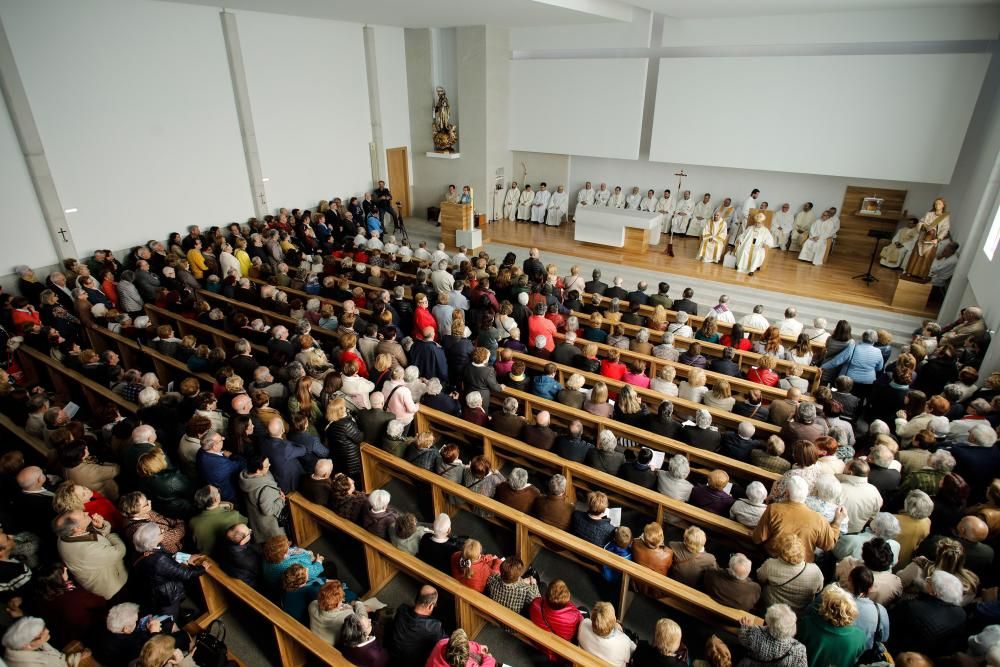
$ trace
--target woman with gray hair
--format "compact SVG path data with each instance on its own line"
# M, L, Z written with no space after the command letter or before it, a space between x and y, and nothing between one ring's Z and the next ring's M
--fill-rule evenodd
M600 432L597 439L596 447L589 450L586 459L586 464L598 470L616 477L625 461L624 452L618 450L618 439L612 431L605 429Z
M634 340L631 341L629 345L629 350L641 354L650 355L653 350L653 345L649 342L650 334L649 329L643 326L636 334Z
M865 543L876 538L882 538L891 547L895 562L898 557L900 546L896 539L901 530L899 521L893 514L886 512L879 512L861 532L853 534L841 535L833 551L834 557L839 561L849 558L854 558L859 564L862 557L862 551Z
M494 499L501 503L526 514L530 514L535 501L541 494L537 487L530 484L527 471L520 467L514 467L507 477L506 481L502 482L497 486Z
M930 533L930 516L933 511L933 501L928 494L920 490L913 490L908 493L905 499L903 512L895 515L900 525L900 532L897 538L900 546L897 567L902 568L909 564L913 555L923 541Z
M958 577L943 570L936 570L926 581L924 595L897 603L890 612L890 622L891 632L888 647L892 652L903 651L919 652L933 659L962 649L967 639L965 611L962 607L963 587Z
M687 312L683 311L678 311L675 318L675 321L668 325L667 329L667 333L684 338L689 338L693 337L693 329L688 324L689 317Z
M368 510L362 513L360 522L361 526L370 532L388 541L390 528L394 525L399 515L398 511L390 506L391 494L383 489L376 489L369 494L368 499L369 506Z
M804 645L795 639L798 619L794 611L787 604L774 604L769 607L765 615L765 625L756 625L748 616L740 620L739 643L745 647L747 652L744 658L738 663L737 667L804 667L809 663Z
M141 594L145 599L140 599L146 609L152 610L157 614L178 617L181 603L185 596L185 583L203 575L205 569L200 565L208 566L203 555L193 555L183 564L161 548L162 534L158 525L146 522L135 531L133 542L137 555L132 571L132 575L136 581L142 581Z
M79 653L65 654L49 644L50 633L43 619L26 615L14 622L4 634L2 640L5 650L4 659L7 665L19 667L75 667L85 658L90 657L90 650L85 650Z
M564 405L577 409L582 409L587 396L582 392L585 382L584 377L577 373L573 373L566 379L564 388L560 390L556 396L556 401Z
M681 431L680 436L681 440L695 447L715 452L721 447L721 433L713 427L711 414L706 409L699 409L695 415L695 424L684 426Z
M687 458L682 455L678 454L670 458L665 470L661 469L657 474L657 491L671 498L682 501L687 502L693 489L693 484L686 479L690 473L690 467Z

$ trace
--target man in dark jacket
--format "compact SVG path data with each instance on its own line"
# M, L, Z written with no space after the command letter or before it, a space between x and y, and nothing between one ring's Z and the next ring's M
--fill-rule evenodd
M229 575L244 582L253 587L257 585L262 569L262 554L261 545L252 541L252 532L246 524L241 523L233 526L226 531L225 535L226 539L217 549L218 556L221 567Z
M623 283L623 279L619 276L615 276L613 280L613 286L612 286L605 290L603 296L612 299L616 298L622 301L626 300L627 294L626 290L622 287Z
M531 282L536 282L547 273L545 268L539 257L539 248L531 248L529 252L529 257L525 259L523 266L523 270Z
M741 377L739 366L734 360L735 352L732 347L726 347L723 351L722 357L713 360L710 364L708 370L721 374L733 377Z
M559 434L550 427L550 416L549 412L545 410L535 413L535 423L526 425L524 427L521 434L521 440L525 443L543 450L547 451L551 450Z
M583 425L579 420L575 420L569 424L569 433L560 437L556 440L552 451L563 458L580 463L584 462L588 453L595 445L583 439Z
M259 365L252 355L250 342L246 339L241 338L234 343L234 349L236 353L229 361L229 364L237 375L243 379L245 385L250 385L254 379L254 373Z
M760 441L753 439L755 428L750 422L741 422L738 427L737 431L728 431L721 437L721 445L719 453L734 459L745 462L750 462L750 454L753 449L762 445Z
M423 340L415 339L409 351L409 362L418 368L420 377L427 379L436 377L443 382L447 382L449 378L448 373L448 364L444 350L440 345L433 340L435 332L433 327L425 327L422 332Z
M413 606L403 604L398 608L388 635L387 647L393 659L394 664L403 666L422 667L438 641L446 636L440 621L431 617L438 600L438 592L432 586L426 585L421 587Z
M719 450L721 437L719 431L711 428L711 415L707 410L699 409L696 414L694 426L684 426L681 433L681 439L685 442L697 448L715 452Z
M692 288L685 288L682 295L682 298L673 302L672 306L672 310L679 311L684 311L692 315L698 315L698 306L692 299L694 292Z
M561 365L572 366L576 357L582 353L575 343L577 337L575 332L567 332L565 336L565 340L556 344L551 356L551 360L555 363Z
M890 625L892 629L888 648L893 652L905 650L919 652L933 658L950 654L961 649L965 642L966 614L961 605L962 595L962 585L956 576L938 569L927 579L925 592L915 598L902 601L895 605L890 612Z
M653 457L653 451L646 447L641 447L634 461L626 461L618 473L621 478L625 480L646 488L652 489L656 486L657 472L649 467Z
M396 418L394 414L384 409L385 398L383 393L377 391L371 393L369 397L371 408L358 411L355 416L357 424L363 433L365 442L374 443L379 443L385 435L388 423Z
M769 408L762 405L762 395L759 389L751 389L744 400L738 401L734 406L732 412L739 416L767 422L769 418Z
M645 281L639 281L637 285L637 289L628 293L627 300L631 303L637 303L641 305L646 305L649 301L649 296L646 292L648 288L648 283Z
M608 288L608 285L600 280L602 274L601 270L595 268L592 273L593 279L585 283L585 293L593 295L603 295Z
M224 440L223 435L210 431L202 439L201 448L196 457L196 466L202 483L212 485L219 489L222 500L233 502L238 500L236 489L236 480L238 476L246 467L245 460L223 449Z
M650 418L646 426L647 430L663 436L675 439L679 439L682 427L681 424L673 419L674 406L670 401L664 400L659 404L656 417Z
M281 419L273 419L267 423L268 436L261 439L260 447L262 455L269 459L271 466L271 472L279 486L286 494L297 490L299 482L305 471L300 460L310 452L306 446L294 443L284 437L284 425Z

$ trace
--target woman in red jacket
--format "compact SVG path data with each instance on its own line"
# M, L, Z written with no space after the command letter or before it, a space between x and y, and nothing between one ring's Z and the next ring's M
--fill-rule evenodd
M451 573L453 577L466 586L482 593L485 589L488 577L492 574L499 572L502 559L494 555L483 555L481 543L473 539L467 539L462 550L451 555Z
M747 375L747 379L753 382L772 387L777 386L780 379L778 375L774 370L777 364L776 358L766 354L761 357L757 367L751 368Z
M562 580L557 579L550 584L544 597L538 597L534 599L529 608L529 616L533 623L540 628L571 642L575 641L576 636L579 625L582 620L582 615L578 608L570 601L571 597L569 589ZM556 662L559 658L551 651L546 649L549 661Z
M417 295L416 304L416 308L414 314L414 326L411 334L414 339L421 340L423 339L422 333L425 328L429 327L434 330L434 335L433 340L437 339L437 322L431 313L428 307L428 300L425 294L421 293Z
M745 336L743 327L737 323L732 325L730 334L724 335L720 341L723 346L732 347L737 350L746 351L750 350L752 346L750 339Z
M358 353L356 348L357 342L357 338L356 334L349 333L343 335L340 339L341 352L339 356L339 362L342 369L349 361L354 361L357 365L358 369L357 374L362 377L368 379L368 370L363 359Z
M28 299L22 296L16 296L12 302L13 309L10 313L15 330L19 336L25 323L41 326L41 320L40 313L29 303Z
M608 351L608 358L601 361L601 369L600 374L605 377L615 380L622 381L628 369L626 365L620 362L620 352L616 347Z

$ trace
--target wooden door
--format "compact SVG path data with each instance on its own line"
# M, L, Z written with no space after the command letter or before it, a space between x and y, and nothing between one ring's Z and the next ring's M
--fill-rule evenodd
M408 152L406 147L399 147L387 149L388 185L393 194L395 200L400 202L403 216L406 217L410 216L409 192L410 188L408 168Z

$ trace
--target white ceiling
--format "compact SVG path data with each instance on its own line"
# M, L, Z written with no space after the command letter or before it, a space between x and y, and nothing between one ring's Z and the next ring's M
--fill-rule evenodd
M937 7L951 7L975 5L1000 5L1000 0L752 0L628 0L631 4L675 18L717 18L741 16L762 16L859 11Z
M352 22L409 27L446 27L480 25L488 25L512 27L590 23L631 20L632 6L618 0L225 0L224 5L218 0L160 0L217 7L221 9L255 11Z

